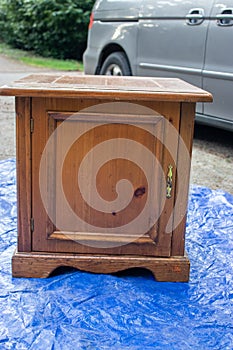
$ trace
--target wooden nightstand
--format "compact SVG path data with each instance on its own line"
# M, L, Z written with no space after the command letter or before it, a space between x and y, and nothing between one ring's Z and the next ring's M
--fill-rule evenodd
M72 266L82 270L98 273L110 273L134 267L142 267L151 270L158 281L189 281L189 261L184 252L185 229L189 182L190 163L196 102L207 102L213 100L211 95L178 79L66 75L48 75L31 75L0 89L0 95L16 96L17 150L18 222L18 246L12 260L12 272L14 277L46 277L59 266Z

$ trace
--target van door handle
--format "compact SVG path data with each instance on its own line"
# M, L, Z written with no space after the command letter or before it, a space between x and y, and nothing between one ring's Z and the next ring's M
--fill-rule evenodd
M186 16L186 22L188 25L192 25L192 26L196 25L200 25L204 20L204 9L200 8L194 8L189 11L189 12Z
M231 8L225 8L221 13L216 16L217 20L217 25L220 26L232 26L233 24L233 9Z

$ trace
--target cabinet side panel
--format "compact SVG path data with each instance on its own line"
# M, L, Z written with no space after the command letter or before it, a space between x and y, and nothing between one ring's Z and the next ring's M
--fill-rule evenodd
M177 169L177 179L175 193L176 201L174 211L174 229L172 237L172 256L184 256L185 232L186 223L188 200L189 191L190 171L192 150L193 138L194 126L195 108L195 103L182 103L181 108L180 135L178 148Z
M22 98L16 97L16 143L17 151L16 149L17 165L17 197L18 209L17 207L18 215L18 252L31 252L31 140L31 134L30 121L31 117L30 98Z
M175 189L176 179L178 151L180 126L181 107L181 103L173 102L153 102L143 102L144 105L156 111L164 116L165 124L162 143L163 143L163 152L161 165L166 183L168 185L169 168L172 171L171 178L172 179L170 195L167 190L167 185L160 194L163 209L160 216L158 225L159 227L159 232L157 244L160 248L160 252L164 251L165 247L169 245L169 256L172 255L171 247L173 230L174 212L174 208L176 201L176 194Z

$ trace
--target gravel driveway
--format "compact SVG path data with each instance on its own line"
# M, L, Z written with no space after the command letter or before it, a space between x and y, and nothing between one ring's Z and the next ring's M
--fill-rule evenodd
M233 186L232 182L233 174L233 133L228 132L200 125L196 125L193 152L191 174L191 183L208 187L212 189L220 189L233 194ZM15 157L15 133L14 98L10 97L0 97L0 159L5 159L11 157ZM49 71L30 67L19 63L0 55L0 86L34 72Z

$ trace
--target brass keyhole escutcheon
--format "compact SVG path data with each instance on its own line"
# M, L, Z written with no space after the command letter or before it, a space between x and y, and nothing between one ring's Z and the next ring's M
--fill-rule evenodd
M173 174L173 166L171 165L169 165L168 168L167 181L166 192L166 196L169 200L172 196L172 190Z

